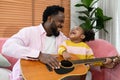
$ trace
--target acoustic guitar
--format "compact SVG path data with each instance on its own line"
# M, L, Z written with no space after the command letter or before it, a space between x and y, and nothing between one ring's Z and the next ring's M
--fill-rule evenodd
M72 59L68 61L63 59L62 56L58 56L58 59L61 63L60 69L56 69L52 70L53 69L49 66L45 64L41 63L38 61L33 61L21 59L20 61L22 73L23 78L26 80L82 80L81 78L85 76L88 71L88 67L84 64L89 64L97 62L104 62L106 60L106 56L105 58L97 58L91 59L79 60L79 58L77 56L73 55L72 54ZM108 57L112 59L115 58L116 58L116 56L112 57ZM77 77L77 79L73 79L76 77Z

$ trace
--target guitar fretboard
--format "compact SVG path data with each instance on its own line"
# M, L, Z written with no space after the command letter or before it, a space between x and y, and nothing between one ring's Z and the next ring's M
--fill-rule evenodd
M106 60L106 58L109 58L114 59L116 56L112 57L108 57L101 58L87 59L77 60L72 60L70 61L74 64L80 64L85 63L86 64L98 62L105 62Z

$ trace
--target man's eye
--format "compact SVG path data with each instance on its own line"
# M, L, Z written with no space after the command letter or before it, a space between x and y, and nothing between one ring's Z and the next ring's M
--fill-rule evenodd
M64 21L62 20L58 21L61 23L64 23Z
M62 28L64 26L58 26L58 28Z

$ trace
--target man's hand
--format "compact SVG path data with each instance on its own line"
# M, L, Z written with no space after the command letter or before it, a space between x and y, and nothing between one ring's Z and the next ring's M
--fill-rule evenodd
M112 59L108 58L106 58L106 61L102 64L110 64L112 61Z
M114 68L118 63L119 65L120 61L119 56L113 59L107 58L106 57L106 61L102 64L104 64L104 67L109 68Z
M40 54L38 58L39 61L48 65L54 69L56 69L60 68L59 62L58 61L56 57L56 56L48 54L42 53L40 51Z
M112 64L112 59L108 58L105 59L107 60L103 63L103 67L109 68L113 68L114 66L114 64Z

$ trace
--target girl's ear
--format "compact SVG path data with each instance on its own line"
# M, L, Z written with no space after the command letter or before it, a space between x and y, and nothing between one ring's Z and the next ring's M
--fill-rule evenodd
M81 35L81 39L84 39L85 37L85 35Z

